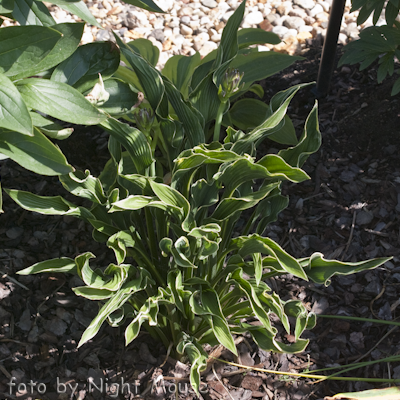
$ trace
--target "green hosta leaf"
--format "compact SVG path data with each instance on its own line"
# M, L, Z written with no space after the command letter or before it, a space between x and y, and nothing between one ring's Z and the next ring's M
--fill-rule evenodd
M94 217L88 210L83 207L77 207L60 196L40 196L27 192L10 189L4 189L9 196L21 207L27 210L47 215L69 215L79 217L86 220Z
M64 187L68 191L76 196L88 199L95 203L100 204L105 204L107 200L102 187L101 183L98 178L96 178L91 175L89 170L86 170L84 174L82 171L78 171L65 175L59 177L60 181Z
M192 205L193 213L195 213L202 208L211 206L217 203L219 198L218 193L218 189L214 181L209 183L204 179L200 179L193 184L191 188L191 201Z
M127 0L126 3L131 4L137 7L148 10L148 11L160 13L164 13L164 11L160 8L151 0Z
M18 79L28 77L50 69L63 61L71 55L77 49L84 30L84 23L61 23L52 26L51 28L56 30L62 34L62 36L48 54L39 62L31 65L29 69L26 69L19 73L13 76L13 79Z
M78 287L72 288L72 289L76 295L92 300L103 300L107 299L111 297L116 293L114 292L109 290L103 289L97 289L89 287L84 286L82 287Z
M159 57L159 49L153 45L151 41L147 39L140 38L127 43L127 45L146 60L154 67L155 67L158 61Z
M192 292L188 290L184 290L184 287L182 281L182 272L178 269L173 269L168 273L167 278L168 286L170 290L173 297L173 301L177 308L181 311L183 315L187 318L185 306L188 302Z
M21 80L17 82L17 86L26 104L34 110L38 110L51 116L58 119L77 124L92 125L98 124L105 120L106 116L98 110L75 89L64 83L55 82L43 79L35 78Z
M236 268L233 272L228 274L227 281L232 282L236 285L245 293L247 298L249 301L254 314L257 318L262 324L264 329L275 336L277 330L272 326L268 316L268 310L265 310L257 294L259 292L257 289L257 284L255 279L243 279L243 272L242 268ZM262 282L266 290L267 288L266 284Z
M229 246L230 251L236 251L243 257L253 254L257 252L270 255L276 259L285 271L305 280L308 280L307 276L302 267L297 260L290 255L271 239L254 234L247 237L243 236L232 239L230 247Z
M228 113L231 120L233 124L241 130L245 130L254 128L262 124L266 119L269 114L269 106L263 102L259 100L247 98L239 100L233 104Z
M136 292L143 290L145 290L148 284L151 280L147 271L140 269L139 275L136 279L126 282L102 307L97 315L92 321L89 326L84 332L78 345L78 348L95 336L101 327L101 326L110 314L117 310ZM135 268L131 266L130 268Z
M327 260L323 258L323 254L319 253L314 253L309 259L305 259L301 262L308 277L313 281L317 283L323 284L327 287L330 283L330 278L335 275L346 275L378 267L391 259L393 257L381 258L377 258L366 261L358 262L342 262L334 260Z
M22 97L10 79L6 76L0 73L0 127L1 127L15 131L25 135L33 136L33 128L32 121L25 103L24 102Z
M78 17L92 25L102 29L102 27L88 9L84 2L85 1L80 1L74 2L66 0L52 0L52 3L57 5L61 8L67 11L72 14L77 15Z
M278 155L272 154L268 154L258 161L257 164L263 166L274 176L278 176L284 179L289 180L293 182L299 183L310 178L304 171L299 168L292 167L287 163Z
M182 94L185 99L189 96L189 89L191 85L191 79L194 71L201 61L200 55L197 51L193 56L175 55L168 59L162 71L162 75L169 79L173 84Z
M113 204L109 212L113 212L123 210L137 210L141 209L150 204L155 203L162 203L157 201L157 197L153 196L131 195L124 199L118 201Z
M40 262L39 262L29 267L24 269L17 272L20 275L27 275L40 273L53 272L76 273L76 265L74 260L70 258L63 257L61 258L52 259Z
M190 377L190 382L193 388L197 394L199 393L200 383L200 375L201 371L205 370L207 366L207 362L208 356L196 339L185 334L184 334L182 339L179 343L177 347L177 351L181 354L187 354L191 364Z
M315 324L315 314L311 313L309 315L303 303L297 300L286 301L285 308L285 313L289 316L296 318L295 333L295 340L297 341L302 333L307 328L313 328Z
M244 0L240 4L233 14L229 19L223 31L220 44L217 50L216 60L215 61L214 68L218 68L225 63L231 60L237 55L238 49L238 30L243 18L245 9L246 1Z
M276 142L281 144L292 145L296 145L298 142L296 134L295 129L291 120L287 114L283 119L284 125L278 128L274 131L268 135L268 139Z
M44 117L36 112L30 112L31 117L33 125L39 129L43 133L47 136L54 139L61 140L67 139L73 132L74 128L65 128L49 119Z
M271 32L264 31L263 29L257 28L245 28L238 31L238 39L239 49L245 48L255 44L263 44L267 43L275 45L279 44L281 41L278 35Z
M181 267L188 268L192 268L196 269L197 268L189 259L186 255L186 253L189 247L189 242L185 236L181 236L183 237L178 238L171 249L171 253L174 259L175 263Z
M184 100L181 94L171 83L164 79L164 82L166 93L171 104L183 125L186 135L191 147L192 147L205 142L204 134L204 121L199 119L199 115L192 109L191 105Z
M227 322L223 314L217 293L212 289L205 289L200 292L198 291L193 293L189 301L193 312L198 315L206 316L206 319L211 326L213 332L219 343L236 355L237 355L237 352L235 344Z
M81 270L82 278L86 285L92 288L97 289L104 289L114 291L114 292L119 290L126 279L128 275L128 266L122 265L118 265L110 264L105 271L103 275L99 269L94 271L90 268L89 264L89 260L86 260Z
M276 53L271 51L269 52L252 53L247 55L237 55L229 65L229 68L238 69L240 73L244 72L244 77L242 81L246 83L241 92L245 92L255 81L259 81L277 73L293 64L294 62L302 59L302 57L292 56L286 54Z
M100 125L108 131L109 131L111 136L121 143L128 152L133 162L138 173L144 173L145 169L152 164L153 160L151 149L148 141L145 135L137 129L119 121L113 118L109 118Z
M271 193L279 184L271 184L255 192L253 192L246 196L236 198L234 197L224 198L218 205L214 212L210 217L210 220L218 220L222 221L228 218L238 211L240 211L254 207L259 201L263 199Z
M56 24L50 13L45 5L41 1L29 0L14 0L14 8L12 14L14 19L20 23L20 25L29 25L50 26Z
M261 201L258 205L256 211L255 219L261 216L261 219L257 226L256 233L262 235L266 228L268 224L276 221L279 213L287 207L289 203L289 197L278 194Z
M162 80L158 71L143 58L132 50L128 45L124 44L118 36L114 34L117 43L121 52L135 73L142 87L145 98L150 104L154 111L156 110L161 102L164 92L164 86Z
M8 76L12 76L24 73L31 70L31 68L40 63L52 50L62 36L61 32L49 27L37 26L13 26L0 29L0 72Z
M66 83L72 86L81 92L91 88L97 83L100 73L104 80L110 77L118 68L120 60L118 48L111 42L95 42L80 46L71 56L56 67L51 76L51 80L58 82Z
M108 247L112 248L115 254L119 266L124 261L126 257L127 253L126 247L135 247L135 241L130 232L128 231L119 231L114 234L108 239L107 244Z
M317 103L316 102L313 108L306 120L305 127L297 145L293 147L283 150L282 150L277 154L280 156L289 164L296 167L301 167L304 163L310 154L315 153L319 148L321 144L321 135L319 131L317 107Z
M159 309L159 301L161 296L154 296L147 299L145 304L141 307L139 311L133 320L128 326L125 331L125 341L127 345L135 339L139 333L142 325L147 320L150 326L156 326Z
M262 86L258 84L253 84L249 89L249 90L247 91L252 92L257 95L260 99L262 99L264 95L264 90Z
M34 136L27 136L17 132L0 129L0 153L5 154L19 164L25 168L36 173L50 176L70 173L74 169L68 163L65 157L58 147L57 147L45 136L37 129L34 129Z
M152 189L158 198L164 203L170 206L176 207L182 209L184 217L188 215L190 207L188 202L184 196L176 190L167 185L154 182L155 181L150 181L150 185Z
M271 335L268 331L260 329L254 328L250 325L246 324L241 325L248 329L253 339L261 349L268 351L273 351L283 353L290 353L288 354L298 353L304 351L308 344L309 340L300 339L294 343L290 344L290 345L279 342L275 339L275 335Z

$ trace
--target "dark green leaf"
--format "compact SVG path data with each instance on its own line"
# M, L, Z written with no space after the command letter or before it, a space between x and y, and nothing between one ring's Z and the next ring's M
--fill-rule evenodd
M83 95L67 84L36 78L31 78L22 80L17 82L17 86L26 104L33 109L43 112L55 118L65 121L77 124L92 125L98 124L106 119L106 115L97 110L89 101L85 99Z
M99 79L99 73L105 80L113 74L118 68L120 60L119 55L119 51L112 42L94 42L79 47L71 56L56 67L51 77L53 81L66 83L74 87L81 92L93 87Z
M52 50L62 36L61 32L49 27L37 26L12 26L0 29L0 72L8 76L20 75L29 71L43 60Z
M164 13L164 11L160 8L151 0L126 0L125 3L131 4L137 7L148 10L148 11L160 13Z
M263 44L267 43L275 45L279 44L281 41L278 35L271 32L264 31L263 29L257 28L243 28L238 33L238 39L239 49L245 48L251 45L258 44Z
M78 17L92 25L102 29L102 27L97 21L88 9L84 2L85 1L79 1L75 2L66 0L52 0L52 3L57 5L61 8L69 12L69 13L77 15Z
M13 16L17 22L18 21L20 25L28 25L51 26L57 24L52 17L46 6L40 1L32 0L14 0Z

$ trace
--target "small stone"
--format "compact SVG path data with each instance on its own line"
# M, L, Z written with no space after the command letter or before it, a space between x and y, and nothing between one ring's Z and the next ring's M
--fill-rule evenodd
M6 231L6 236L10 239L15 239L22 235L24 231L24 229L20 227L12 227Z
M167 51L171 49L172 45L172 43L171 39L169 39L165 40L162 44L162 47L163 51Z
M272 32L278 35L278 36L283 37L285 33L287 33L289 29L287 27L283 26L274 26L272 30Z
M193 29L186 25L182 24L180 28L180 33L185 36L188 36L193 34Z
M212 51L218 48L218 46L215 42L209 41L207 41L202 47L199 52L202 57L206 56L208 54Z
M284 1L276 8L277 12L282 16L290 14L289 13L292 9L292 3L289 1Z
M290 29L295 29L297 32L304 24L305 26L305 23L303 19L299 17L288 17L283 23L283 25Z
M264 19L264 21L262 21L259 25L259 27L265 31L271 32L273 28L273 25L267 20L269 19Z
M367 225L372 221L374 217L373 213L367 210L361 210L361 211L357 213L356 219L356 223L359 225Z
M245 22L251 25L257 25L264 21L264 19L263 14L259 11L249 13L245 18L244 21Z
M305 9L311 10L315 5L314 1L312 0L294 0L294 4L295 4Z
M162 43L165 39L165 37L164 33L162 29L156 29L154 30L153 30L149 36L149 37L153 37L158 41Z
M28 331L31 329L31 325L32 323L30 319L30 313L29 309L26 309L22 314L20 319L17 325L20 329L24 331Z
M232 15L233 15L234 11L229 11L227 12L223 15L221 19L223 20L221 21L227 22Z
M324 9L321 4L316 4L315 7L312 8L310 12L310 16L314 17L318 14L324 12Z
M65 332L67 329L67 325L64 321L57 317L55 317L50 320L46 321L45 325L45 329L57 336L62 336Z
M201 4L206 7L211 9L217 7L218 5L218 3L214 0L201 0Z
M202 47L204 44L206 42L210 40L210 37L208 33L202 32L194 37L193 46L193 48L197 51L199 51Z

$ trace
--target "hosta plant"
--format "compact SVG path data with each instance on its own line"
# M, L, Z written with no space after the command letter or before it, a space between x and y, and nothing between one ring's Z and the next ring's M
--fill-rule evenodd
M298 85L276 94L267 105L256 99L237 98L248 90L261 94L261 88L253 81L272 74L293 62L293 58L271 52L259 53L249 46L265 39L266 33L258 30L237 31L244 13L244 1L226 24L219 49L202 60L198 55L190 57L176 56L169 61L161 73L154 68L158 56L146 41L135 41L126 45L116 38L125 64L112 73L105 74L92 90L85 82L87 75L75 75L64 73L87 53L74 54L54 70L50 81L70 87L76 85L104 118L99 124L110 133L109 144L110 158L98 178L87 171L75 171L60 176L61 184L72 194L90 201L91 207L78 206L60 196L45 197L17 190L6 190L12 199L27 210L50 215L70 215L84 220L93 227L93 238L115 251L115 262L106 266L95 264L95 256L88 251L73 258L60 258L37 263L19 273L62 272L78 274L83 285L73 289L77 295L100 302L99 312L84 332L79 346L93 338L106 320L113 326L124 325L126 345L132 342L143 328L169 348L171 344L174 357L187 358L191 364L190 382L198 392L201 372L206 368L207 358L203 344L220 344L236 354L234 335L249 334L262 349L280 352L298 352L304 350L308 342L300 337L303 331L314 326L316 317L298 300L283 300L267 285L270 278L286 275L327 285L334 274L347 274L378 266L388 259L378 259L357 263L344 263L324 259L321 253L297 260L270 238L263 236L266 227L289 202L281 193L282 181L301 182L310 178L301 168L309 155L318 150L320 143L316 104L305 122L303 133L298 139L286 113L292 98L304 85ZM30 86L21 81L17 82L22 97L34 108L48 114L51 106L40 101L41 79L36 79ZM288 146L277 154L257 154L261 143L267 138ZM289 345L283 341L269 318L272 313L277 316L286 332L294 333L295 341Z

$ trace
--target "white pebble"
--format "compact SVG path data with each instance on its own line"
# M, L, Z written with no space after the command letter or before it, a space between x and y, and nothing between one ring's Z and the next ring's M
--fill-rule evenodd
M217 44L211 41L207 41L202 47L199 52L201 56L205 56L218 47Z
M253 25L260 24L264 19L263 14L259 11L255 11L257 12L252 12L247 15L244 20L247 23L251 25Z

